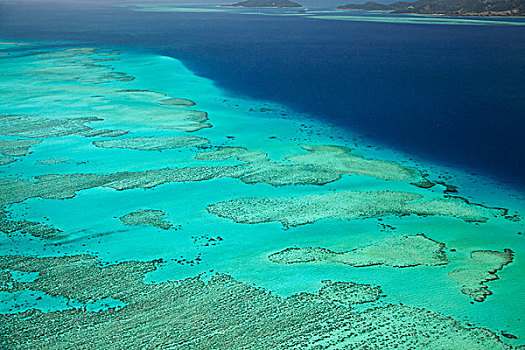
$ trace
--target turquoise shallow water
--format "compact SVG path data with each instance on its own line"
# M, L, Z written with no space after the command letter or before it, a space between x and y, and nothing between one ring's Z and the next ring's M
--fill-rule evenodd
M148 188L136 188L119 191L101 185L78 190L74 198L28 198L16 203L2 202L15 220L44 222L64 231L55 239L41 239L19 231L0 235L0 254L42 257L87 254L96 256L104 266L126 261L147 261L163 259L156 270L145 275L145 284L180 280L200 275L204 281L217 272L228 274L238 281L264 289L280 296L289 296L304 292L317 293L323 280L341 281L380 286L386 296L376 303L365 305L365 309L392 303L427 309L453 318L463 324L485 328L497 334L510 333L518 339L501 338L512 346L522 344L525 334L522 317L525 307L522 276L525 252L523 222L493 216L485 223L467 222L453 215L423 216L386 215L347 220L326 218L307 225L285 227L277 222L245 224L214 215L205 209L210 204L247 197L294 197L335 192L388 190L420 194L424 200L444 199L444 186L437 185L429 189L419 188L406 181L385 180L366 175L343 174L341 179L322 185L313 184L276 186L266 183L247 184L236 178L218 178L202 181L171 182ZM55 137L35 137L43 141L30 149L31 153L0 167L0 176L5 179L21 178L33 181L35 176L50 174L106 174L168 168L227 166L239 164L237 160L196 160L195 154L222 147L242 147L267 154L270 159L290 166L284 158L306 152L299 145L336 145L352 148L355 154L368 158L394 162L428 172L429 181L443 181L458 186L458 195L481 205L509 208L509 215L525 215L524 194L474 175L414 160L409 155L376 147L362 137L296 113L285 106L239 97L218 88L209 80L195 75L177 60L149 53L137 53L124 48L103 48L64 51L66 44L32 43L26 46L2 43L0 48L4 54L0 59L1 90L0 115L31 115L62 121L72 118L98 117L104 120L85 124L95 129L126 130L130 133L116 138L151 136L197 136L209 139L211 147L202 149L191 147L153 151L96 148L91 142L110 138L102 136L86 137L79 132ZM296 264L275 264L267 256L290 247L321 247L340 252L370 245L397 234L414 235L422 233L433 240L445 244L444 252L450 262L439 266L394 267L381 265L358 267L332 263ZM502 251L510 248L514 253L513 261L496 273L499 279L485 283L492 293L482 302L473 302L449 276L450 272L468 265L470 252L478 250ZM127 309L121 301L98 299L88 304L39 292L12 292L4 284L0 297L0 313L13 314L34 308L47 312L86 306L87 311L102 311L108 308ZM177 229L164 229L150 225L125 226L119 218L138 209L152 209L165 211L164 219L174 224ZM192 132L172 129L176 114L189 109L207 112L211 126ZM195 101L195 107L167 107L158 105L159 95L146 94L145 90ZM4 184L0 188L3 198L23 189ZM28 283L34 282L20 271L12 276ZM25 139L24 135L1 135L2 140ZM36 121L29 130L34 133L39 127ZM121 90L143 90L138 95Z

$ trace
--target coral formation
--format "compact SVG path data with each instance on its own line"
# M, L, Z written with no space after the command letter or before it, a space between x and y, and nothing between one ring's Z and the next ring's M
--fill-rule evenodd
M467 295L475 301L480 302L484 301L486 297L492 294L484 283L498 279L497 272L513 261L513 250L506 249L502 252L487 250L472 251L470 255L470 259L465 262L465 266L460 267L449 273L449 275L454 282L462 286L461 292Z
M473 349L510 349L489 331L478 328L465 328L455 321L427 310L398 305L389 305L359 312L339 302L342 292L353 286L329 285L318 295L305 293L285 298L280 297L237 281L228 275L216 274L206 283L197 277L154 284L142 284L145 273L155 269L157 262L139 262L131 261L99 268L97 259L90 256L36 258L16 256L0 256L0 270L34 271L40 273L36 281L23 283L10 279L10 286L0 285L2 290L11 292L28 289L91 304L109 298L121 301L122 308L107 308L97 312L90 312L84 307L46 313L34 310L13 314L0 314L0 341L6 348L31 349L37 348L56 349L74 348L79 349L99 348L110 349L160 348L181 349L293 349L378 348Z
M455 198L441 199L426 201L416 201L422 199L421 195L405 192L381 191L346 191L341 192L295 197L260 198L244 198L225 201L209 205L206 209L211 213L239 223L247 223L252 224L268 222L279 222L285 226L296 226L311 223L321 219L343 219L368 218L389 215L395 215L399 216L412 214L426 216L430 215L455 217L470 222L487 222L488 216L497 215L491 209L480 206L468 205L463 201Z
M174 182L203 181L223 177L240 177L243 173L243 169L238 167L197 167L193 168L178 168L172 169L168 168L133 172L124 172L105 174L71 174L65 175L53 174L37 176L33 182L20 178L0 178L0 205L22 202L29 198L46 198L63 199L75 197L77 191L98 187L105 187L117 190L125 190L137 188L152 188L162 184Z
M0 140L0 154L5 156L16 157L25 156L31 152L29 149L33 146L42 142L41 140Z
M158 136L154 137L145 137L123 138L118 138L110 140L94 141L93 143L96 147L105 148L113 148L130 149L146 151L161 151L166 149L170 149L188 147L201 146L209 143L209 140L200 137L188 136L173 136L169 137L165 136Z
M360 267L376 265L383 265L395 267L408 267L420 265L434 266L447 264L448 261L443 251L444 244L432 240L421 234L417 235L397 235L377 241L378 242L358 248L343 252L336 252L323 248L314 248L310 247L302 248L288 248L272 254L268 257L270 261L277 263L285 264L318 262L339 263L356 267Z
M351 282L336 282L328 280L324 280L321 288L318 293L321 298L349 305L369 303L377 301L382 295L382 289L378 286L373 286L365 284L359 284Z
M422 182L427 181L418 170L401 166L396 163L376 160L371 160L352 154L350 149L345 147L323 145L325 146L300 146L310 153L288 157L282 162L276 162L269 160L267 155L261 152L251 152L241 147L220 147L212 151L197 154L195 158L201 160L220 160L235 158L249 166L247 173L241 180L246 183L268 183L274 185L293 185L306 184L323 185L340 179L342 175L366 175L385 180L398 181L409 181Z
M70 118L68 119L52 119L31 115L0 115L0 135L35 138L45 138L66 136L73 135L80 135L88 137L111 137L120 136L129 132L127 131L100 129L94 129L85 124L93 122L103 121L103 119L96 117Z
M56 239L61 237L62 231L51 226L43 223L24 220L14 220L10 218L10 214L4 209L0 209L0 232L8 234L18 232L31 235L35 237L47 239Z
M291 162L304 165L312 165L318 168L340 173L341 174L351 174L372 176L381 179L390 180L413 181L419 176L417 169L404 167L392 162L365 159L365 158L352 154L349 148L338 146L300 146L310 153L298 155L287 158Z
M187 99L174 97L169 97L167 94L149 90L135 89L126 89L117 91L117 93L125 93L129 96L137 98L146 98L155 99L159 105L173 107L190 107L196 104L192 101Z
M186 110L178 110L174 111L170 110L168 114L163 118L164 123L157 128L162 129L170 129L191 132L197 131L206 128L212 127L211 123L207 123L208 119L208 114L202 111Z
M53 165L63 163L71 162L72 160L68 158L49 158L51 159L46 159L38 161L34 164L41 165Z
M6 165L16 161L16 159L15 158L7 157L1 157L0 155L0 166Z
M177 107L191 107L195 105L196 104L192 101L187 99L181 98L169 98L159 101L159 104L164 106Z
M124 225L131 225L129 226L138 225L149 225L161 228L162 229L167 230L173 227L172 223L164 219L166 213L160 210L145 209L141 209L136 211L129 213L119 218Z

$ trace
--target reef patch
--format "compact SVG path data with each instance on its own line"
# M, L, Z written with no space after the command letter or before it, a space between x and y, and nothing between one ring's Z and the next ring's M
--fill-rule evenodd
M470 259L465 262L465 266L456 269L449 273L450 278L462 287L461 292L465 294L475 301L480 302L484 301L492 293L484 283L499 279L496 272L500 271L503 267L509 264L513 261L513 251L507 248L502 252L487 250L472 251L470 255Z
M220 147L214 150L197 154L195 158L201 160L222 160L234 158L246 164L250 169L242 179L242 181L249 184L260 183L268 183L275 186L290 185L323 185L340 179L342 175L368 175L379 179L393 181L417 181L422 182L426 180L417 169L404 167L396 163L376 160L371 160L352 154L350 149L340 146L321 145L323 146L300 146L309 153L289 157L280 162L271 161L265 153L249 151L245 148L239 147Z
M103 119L96 117L68 118L62 119L52 119L31 115L0 115L0 135L34 138L44 138L59 137L73 135L80 135L88 137L114 137L123 135L128 133L128 131L101 129L94 129L87 125L89 123L103 121Z
M72 160L68 158L48 158L50 159L46 159L35 162L35 164L40 165L53 165L57 164L66 163L72 162Z
M325 145L319 146L307 146L303 145L302 148L309 152L305 154L288 157L287 160L297 164L310 165L333 172L344 174L367 175L380 179L396 181L414 181L420 177L418 170L402 166L397 163L377 160L366 159L360 156L352 154L352 150L346 147Z
M36 258L17 256L0 256L0 268L25 272L39 272L38 279L27 283L10 280L10 287L0 286L4 291L33 290L87 303L110 299L120 301L121 308L104 308L97 312L90 312L85 307L45 313L36 310L0 315L0 341L6 348L31 349L37 348L56 349L71 348L84 349L93 348L116 349L128 348L213 349L317 349L348 348L436 348L445 349L460 348L476 350L492 349L497 350L510 348L491 332L478 328L464 328L458 322L427 310L398 305L387 305L362 312L356 311L339 301L341 292L353 287L327 284L320 295L304 293L286 298L280 297L237 281L225 274L214 274L207 283L197 277L154 284L144 284L142 280L147 272L153 271L160 261L146 262L129 261L100 268L95 257L83 256Z
M361 267L377 265L382 265L403 268L421 265L430 266L435 266L447 264L448 260L443 251L445 244L431 240L421 233L417 235L397 235L380 240L375 243L362 247L343 252L336 252L323 248L314 248L310 247L302 248L288 248L272 254L268 256L269 260L275 263L284 264L307 263L336 263L343 264L355 267Z
M161 124L157 127L160 129L173 130L177 130L189 132L194 132L206 128L212 127L211 123L207 123L208 119L208 115L207 112L200 111L186 110L170 110L169 113L160 120Z
M164 99L158 102L159 104L163 106L176 107L191 107L195 105L196 104L192 101L187 99L174 97L170 98Z
M7 157L0 157L0 166L6 165L16 161L16 159L15 158Z
M0 154L6 156L14 157L18 157L25 156L32 152L30 150L31 147L42 142L41 140L0 140Z
M187 99L175 97L169 97L167 94L149 90L137 89L126 89L117 91L117 93L125 93L129 96L137 98L141 98L152 99L157 100L157 103L162 106L175 107L191 107L196 104L192 101Z
M235 199L212 204L207 207L208 212L231 220L238 223L253 224L272 222L279 222L284 226L296 226L312 223L322 219L349 219L378 217L388 215L397 215L444 216L455 217L470 222L486 222L489 216L496 215L490 209L480 206L469 205L460 199L452 198L427 201L417 201L424 199L420 195L407 192L381 191L345 191L341 192L295 197L257 198L247 198Z
M162 229L167 230L173 227L173 224L167 220L165 220L166 213L160 210L146 209L141 209L136 211L129 213L119 218L121 222L125 225L133 226L137 225L141 226L148 225L154 226Z
M93 144L97 147L104 148L108 148L131 149L145 151L160 151L168 149L201 146L208 144L210 141L204 138L192 136L157 136L155 137L145 137L123 138L118 138L110 140L94 141Z
M33 182L20 178L0 178L0 205L22 202L30 198L42 198L65 199L75 197L77 191L99 187L112 188L116 190L125 190L139 188L152 188L166 183L175 182L201 181L224 177L239 178L243 173L243 169L239 167L197 167L193 168L170 168L132 172L122 172L106 174L71 174L65 175L53 174L37 176Z
M380 286L373 286L366 284L359 284L351 282L336 282L328 280L324 280L318 294L321 298L348 305L354 305L374 302L380 299L384 295Z
M31 235L38 238L49 239L57 239L62 237L62 231L52 226L48 225L44 223L36 222L25 220L14 220L10 218L10 213L5 210L0 208L0 232L7 234L18 232Z

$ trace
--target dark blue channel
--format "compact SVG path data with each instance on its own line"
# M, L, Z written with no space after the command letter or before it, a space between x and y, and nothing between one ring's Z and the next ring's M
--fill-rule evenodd
M478 172L521 187L525 185L525 26L475 26L377 23L316 20L300 17L264 16L215 13L146 13L115 7L56 5L12 2L0 5L0 37L24 38L36 40L77 40L101 44L113 44L152 48L159 53L180 59L197 74L213 79L218 85L236 93L283 103L300 112L305 112L368 136L379 143L436 162Z

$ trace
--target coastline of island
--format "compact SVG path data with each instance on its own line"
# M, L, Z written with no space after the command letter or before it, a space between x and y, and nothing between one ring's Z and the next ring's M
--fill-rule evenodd
M224 7L249 7L270 8L299 8L303 6L298 3L288 0L245 0L247 1L242 1L234 4L221 6Z
M463 0L458 1L450 0L443 1L427 0L418 0L414 2L400 1L389 4L381 4L373 1L369 1L364 3L354 3L338 6L336 10L354 10L377 11L387 11L391 14L407 14L430 15L455 16L468 17L516 17L525 16L525 4L519 0L503 0L475 1L475 2Z

